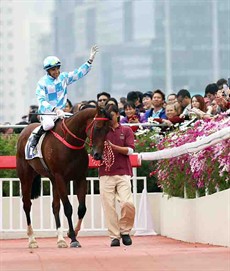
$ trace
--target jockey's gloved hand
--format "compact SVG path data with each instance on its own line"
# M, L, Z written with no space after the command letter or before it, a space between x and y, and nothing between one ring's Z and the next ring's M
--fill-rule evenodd
M93 62L94 59L96 54L98 51L98 47L99 46L95 45L91 48L89 60L91 62Z
M65 116L65 112L64 111L60 109L56 109L55 111L59 119L60 118L64 118Z

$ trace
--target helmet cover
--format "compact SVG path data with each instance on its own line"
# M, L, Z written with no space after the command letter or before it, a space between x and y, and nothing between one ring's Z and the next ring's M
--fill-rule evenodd
M52 68L57 67L59 66L60 68L61 64L61 63L59 59L55 56L49 56L45 58L43 63L43 67L46 71Z

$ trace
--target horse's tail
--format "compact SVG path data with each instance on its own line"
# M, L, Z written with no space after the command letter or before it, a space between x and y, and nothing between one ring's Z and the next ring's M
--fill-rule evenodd
M31 195L31 199L35 199L39 197L41 193L41 175L39 175L35 176L35 177L32 184Z

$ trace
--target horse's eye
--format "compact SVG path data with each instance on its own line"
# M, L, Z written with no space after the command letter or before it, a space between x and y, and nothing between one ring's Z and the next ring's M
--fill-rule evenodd
M99 125L97 124L95 127L95 129L96 131L101 129L103 126L103 124Z

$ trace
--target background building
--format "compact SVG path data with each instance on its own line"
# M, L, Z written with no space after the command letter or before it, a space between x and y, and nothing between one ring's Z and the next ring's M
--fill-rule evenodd
M13 124L20 121L22 116L28 113L29 105L36 103L35 92L36 84L39 78L44 72L42 68L42 61L53 46L54 42L50 36L50 23L52 18L47 16L52 7L49 1L40 2L23 0L10 0L6 1L0 1L0 123L9 122Z
M65 13L55 18L55 24L63 27L56 27L57 55L61 55L66 69L71 69L87 60L89 48L96 42L100 47L100 52L95 60L93 72L85 79L73 86L74 91L68 92L74 102L95 97L97 92L104 90L111 92L114 97L124 96L128 91L134 90L147 91L159 88L168 93L186 87L193 93L203 93L206 85L217 80L221 77L228 77L230 68L230 33L229 29L230 15L230 5L228 0L217 1L213 0L202 1L196 0L182 1L178 0L166 1L128 1L124 0L116 1L71 1L71 8L63 8L66 2L62 0L55 1L54 14L58 14L59 9ZM68 39L65 38L68 29Z
M5 121L11 121L15 120L15 114L19 113L20 115L22 109L24 106L24 102L23 95L25 98L25 95L23 87L23 83L25 83L25 70L21 68L21 63L27 63L26 52L28 52L28 48L25 47L23 41L23 37L25 37L26 29L23 24L18 24L17 19L18 13L22 12L21 6L14 6L12 1L1 1L0 10L0 122Z
M196 0L183 1L179 0L146 0L138 1L126 0L112 1L72 0L38 1L10 0L0 2L0 122L7 121L15 122L20 120L21 116L27 113L30 104L36 103L35 93L36 83L44 73L42 66L43 59L48 55L56 55L62 60L62 71L70 71L88 60L90 47L95 44L99 45L100 50L94 62L92 71L83 79L69 87L69 98L74 103L84 100L95 99L98 92L107 91L117 98L124 96L131 90L139 90L143 92L160 88L167 94L172 91L176 92L182 88L187 88L193 94L198 93L203 94L206 85L217 80L222 77L228 78L230 69L230 0L208 0L204 1Z

